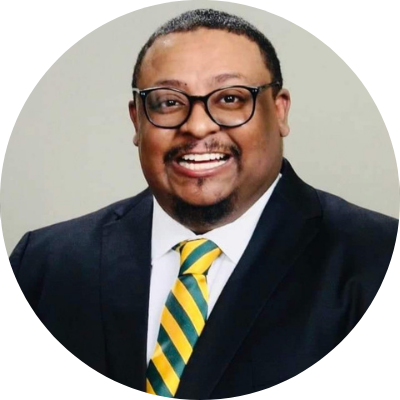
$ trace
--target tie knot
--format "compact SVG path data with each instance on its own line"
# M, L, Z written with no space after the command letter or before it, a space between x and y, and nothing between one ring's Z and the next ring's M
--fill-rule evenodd
M212 263L222 252L218 246L212 241L205 239L197 239L195 240L179 242L173 249L180 252L180 268L179 275L194 274L202 274L206 275Z

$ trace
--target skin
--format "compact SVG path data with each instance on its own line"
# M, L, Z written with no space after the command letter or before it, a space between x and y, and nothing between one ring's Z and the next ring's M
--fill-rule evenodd
M202 206L212 205L231 196L234 202L231 212L222 219L207 225L188 222L186 227L197 233L202 233L234 221L250 208L266 191L275 180L280 170L282 161L282 138L290 134L287 121L290 104L290 93L283 88L274 99L271 88L258 94L254 116L247 124L234 128L221 128L208 117L201 102L195 103L189 120L178 129L164 129L153 126L145 117L142 101L130 102L129 109L136 133L133 142L138 148L143 173L154 195L161 206L170 216L178 220L178 216L174 215L173 199L177 197L188 204ZM217 88L238 84L252 86L259 86L272 81L271 75L264 62L258 46L246 37L219 30L199 29L193 32L173 33L157 39L144 58L138 83L140 89L158 86L177 88L193 95L205 95ZM178 165L177 157L190 153L209 153L211 147L213 152L221 152L230 155L229 161L222 166L204 171L190 171ZM176 147L178 152L172 160L166 161L166 155ZM233 149L238 150L240 155L235 157Z

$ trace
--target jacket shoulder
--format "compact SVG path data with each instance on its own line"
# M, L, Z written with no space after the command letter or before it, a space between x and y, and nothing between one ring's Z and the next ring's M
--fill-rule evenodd
M26 260L29 252L29 258L31 262L39 263L49 257L59 254L66 256L64 257L80 254L88 249L97 249L103 226L118 220L131 213L135 212L135 208L144 201L153 201L150 192L147 188L146 190L133 197L116 202L103 208L89 214L41 228L28 232L23 236L11 254L10 262L17 276L22 260Z
M355 205L339 197L320 190L316 190L322 209L322 228L329 237L330 241L334 245L342 246L355 252L359 252L365 256L369 254L374 257L385 256L388 265L395 245L398 228L398 219Z
M118 201L95 211L82 216L65 221L60 222L41 228L35 230L29 233L32 235L50 239L55 235L62 234L69 236L72 235L82 235L87 234L89 230L92 230L124 217L124 216L132 211L134 212L135 207L142 201L151 200L151 195L148 189L135 196Z
M325 220L335 225L340 225L342 229L349 230L355 229L358 230L366 228L373 228L382 231L387 231L389 234L396 235L399 220L378 212L367 209L351 203L335 195L316 189L315 189L322 207Z

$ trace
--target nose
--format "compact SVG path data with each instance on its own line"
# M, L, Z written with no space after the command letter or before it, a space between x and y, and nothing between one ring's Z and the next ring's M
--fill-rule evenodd
M193 105L190 116L186 122L179 128L182 133L188 134L198 139L201 139L211 134L217 133L220 129L219 125L214 122L210 117L207 112L205 108L205 104L197 100Z

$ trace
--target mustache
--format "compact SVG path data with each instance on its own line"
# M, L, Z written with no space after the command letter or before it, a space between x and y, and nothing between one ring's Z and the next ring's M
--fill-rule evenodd
M241 155L241 151L239 147L233 144L229 145L222 144L216 140L214 140L205 143L204 146L207 152L218 152L227 153L231 155L236 159L240 159ZM177 158L178 155L188 153L193 149L199 144L196 142L190 142L182 145L176 146L172 148L165 154L164 158L164 162L167 163L172 161Z

